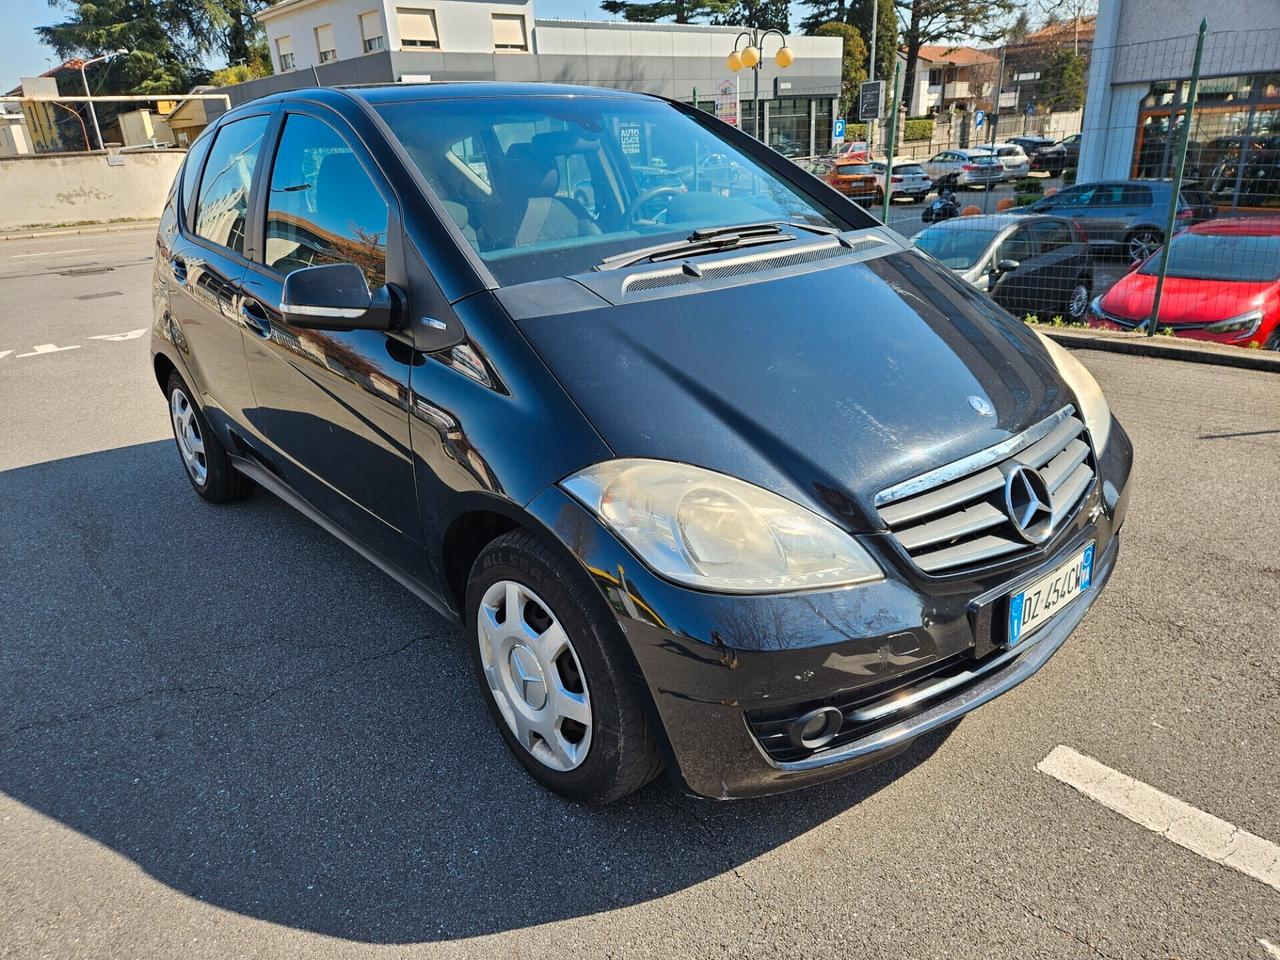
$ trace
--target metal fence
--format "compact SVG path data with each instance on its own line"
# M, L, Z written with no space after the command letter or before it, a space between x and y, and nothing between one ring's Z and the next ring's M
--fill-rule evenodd
M1028 145L1031 170L1014 154L947 164L935 154L905 156L890 136L895 152L870 164L877 188L864 201L890 224L1018 316L1056 324L1084 324L1151 335L1170 335L1280 351L1280 30L1213 34L1205 25L1198 35L1094 50L1090 92L1080 136L1038 158ZM930 181L929 193L917 203L921 174ZM810 165L819 174L833 179L837 174ZM867 165L845 164L846 174ZM892 172L885 198L885 168Z

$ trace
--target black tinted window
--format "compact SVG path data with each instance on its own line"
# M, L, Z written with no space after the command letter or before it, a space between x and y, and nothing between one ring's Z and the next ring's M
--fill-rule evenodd
M994 258L996 262L1003 260L1013 260L1021 263L1029 260L1036 256L1036 245L1028 226L1021 226L1002 241Z
M1152 202L1152 193L1149 187L1138 185L1124 185L1121 190L1121 204L1128 206L1149 206Z
M301 114L288 115L271 174L266 224L265 263L285 273L299 268L330 263L353 263L363 270L372 290L385 283L385 269L388 208L373 181L346 141L328 124Z
M201 167L212 141L211 136L199 137L190 148L183 166L181 200L184 210L191 210L191 203L195 195L196 183L199 176ZM185 226L185 215L183 219Z
M269 118L265 116L256 116L228 123L217 130L201 180L195 219L195 232L200 236L243 255L245 241L244 230L253 173Z
M1052 221L1042 221L1033 225L1033 232L1039 244L1040 254L1047 254L1073 243L1073 237L1070 227L1064 223Z

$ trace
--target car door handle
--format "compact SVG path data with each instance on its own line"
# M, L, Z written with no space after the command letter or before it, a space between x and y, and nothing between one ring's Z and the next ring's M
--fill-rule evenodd
M270 320L265 309L261 303L251 298L246 297L241 301L240 314L246 327L261 337L270 338L272 333Z
M175 256L170 259L169 263L174 279L180 284L185 284L187 276L187 268L184 259L180 256Z

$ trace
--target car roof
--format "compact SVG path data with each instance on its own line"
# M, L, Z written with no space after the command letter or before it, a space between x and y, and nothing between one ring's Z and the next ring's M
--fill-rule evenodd
M1201 234L1221 235L1274 236L1280 235L1280 216L1270 215L1253 217L1221 218L1202 222L1191 227L1190 232Z
M1070 218L1051 215L1007 213L956 217L931 225L948 229L968 229L976 228L1000 230L1013 225L1043 221L1068 222Z
M436 81L417 83L388 83L299 88L272 94L250 102L256 105L280 100L329 100L335 96L361 100L375 106L390 103L432 100L485 99L504 99L538 97L593 97L635 100L662 100L654 95L616 89L581 85L545 83L478 81Z

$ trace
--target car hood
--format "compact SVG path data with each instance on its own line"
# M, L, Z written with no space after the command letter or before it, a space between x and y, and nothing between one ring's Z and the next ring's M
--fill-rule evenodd
M1167 277L1161 297L1160 324L1209 323L1234 317L1263 306L1270 291L1278 286L1273 282L1256 283ZM1135 270L1116 283L1099 302L1104 311L1126 320L1141 321L1150 316L1157 277L1140 273Z
M681 292L574 311L519 318L520 328L617 456L657 458L692 463L756 483L860 530L879 527L872 509L876 491L1006 439L1071 402L1070 394L1034 333L919 251L909 250L865 261L709 289L688 283Z

